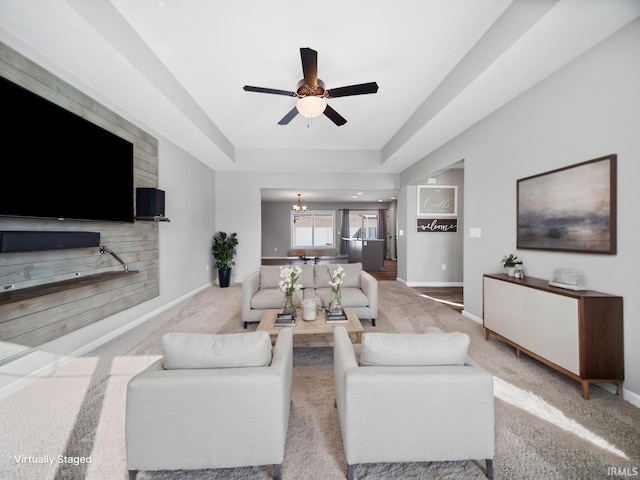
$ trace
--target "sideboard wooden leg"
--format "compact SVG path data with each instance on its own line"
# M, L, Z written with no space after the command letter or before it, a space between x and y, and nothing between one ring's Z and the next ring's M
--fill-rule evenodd
M585 380L583 380L581 381L582 389L582 393L583 397L585 400L589 400L589 382Z

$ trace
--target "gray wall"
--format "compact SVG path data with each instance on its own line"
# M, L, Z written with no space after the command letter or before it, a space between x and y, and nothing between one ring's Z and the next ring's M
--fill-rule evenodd
M406 229L404 233L406 240L406 252L407 264L399 278L411 286L439 286L462 285L463 277L464 198L464 173L462 169L451 169L434 176L437 185L458 185L458 232L417 232L417 185L410 185L406 187L407 207L405 211L406 219ZM426 184L426 178L419 184Z
M238 282L260 267L262 254L262 235L261 188L271 188L294 189L298 191L313 190L341 190L358 191L363 189L376 190L398 189L398 174L382 174L348 173L337 175L329 173L316 173L311 175L306 172L216 172L216 230L238 233L239 243L237 250L236 264L232 270L232 282ZM291 208L293 202L289 202L287 208Z
M287 250L291 249L291 238L290 217L294 201L285 203L275 202L261 202L262 242L262 257L280 257L287 256ZM389 209L390 202L374 203L364 203L352 204L323 202L311 203L306 202L307 211L334 211L336 224L334 244L334 248L327 250L327 255L335 255L339 250L339 242L342 237L341 226L341 214L340 209L347 208L358 210L368 210Z
M640 325L640 299L637 294L640 234L637 210L640 194L637 183L640 178L640 144L637 139L640 122L640 63L637 58L640 41L640 21L637 20L590 50L574 61L441 148L402 174L401 183L407 186L413 178L423 178L461 159L465 159L465 207L464 262L465 313L478 320L482 318L482 274L502 271L500 259L512 251L522 257L528 276L551 279L554 269L560 266L584 271L588 289L624 296L625 374L624 390L639 404L640 400ZM606 155L618 153L618 255L599 255L529 250L516 251L516 183L517 179ZM471 227L481 227L482 238L468 238ZM411 244L403 246L405 253L413 248Z
M212 239L215 233L215 172L165 139L161 139L159 147L159 183L166 188L166 208L172 222L160 225L160 294L166 298L178 298L206 285L217 277L211 252Z

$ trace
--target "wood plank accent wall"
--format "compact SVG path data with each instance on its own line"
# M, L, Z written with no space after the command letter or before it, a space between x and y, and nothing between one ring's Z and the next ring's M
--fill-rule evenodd
M0 231L7 230L95 231L101 234L101 244L109 248L127 263L130 271L138 271L127 275L100 275L109 272L124 272L123 267L110 254L101 254L97 248L8 253L0 254L0 365L23 355L33 348L159 295L159 265L158 224L154 222L118 223L108 222L66 221L0 217ZM133 143L134 147L134 187L158 187L157 140L145 132L4 44L0 43L0 75L7 78ZM64 288L45 289L41 286L61 282ZM30 159L26 153L21 161L31 161L37 169L37 159ZM26 299L15 293L21 293L35 292ZM3 178L0 182L24 180ZM24 192L29 192L27 179ZM18 300L13 301L11 291Z

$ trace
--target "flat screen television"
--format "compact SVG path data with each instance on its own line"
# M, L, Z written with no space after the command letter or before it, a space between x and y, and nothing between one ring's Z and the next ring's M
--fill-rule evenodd
M85 119L0 76L1 111L3 119L0 135L3 145L3 152L0 162L0 216L127 222L134 222L133 144Z

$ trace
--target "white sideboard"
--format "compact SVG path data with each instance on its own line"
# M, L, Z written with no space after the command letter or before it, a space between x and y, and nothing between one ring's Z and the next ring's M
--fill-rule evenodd
M589 399L589 383L614 383L620 393L624 377L622 297L591 291L573 291L549 286L547 281L535 278L516 279L503 274L487 275L483 278L483 318L486 340L492 334L515 347L518 358L523 352L581 383L583 398Z

